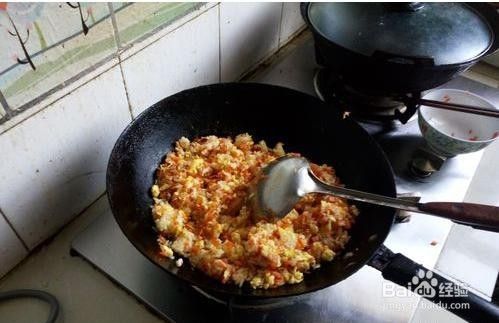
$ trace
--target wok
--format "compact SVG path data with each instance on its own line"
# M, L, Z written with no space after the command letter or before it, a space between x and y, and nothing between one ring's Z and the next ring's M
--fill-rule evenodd
M317 163L328 163L336 169L338 175L347 187L394 197L396 193L393 173L386 156L369 134L352 120L343 118L317 98L289 89L270 85L242 83L229 83L204 86L180 92L153 105L137 117L120 135L111 153L107 171L107 192L113 214L124 234L143 255L172 275L208 292L243 298L263 298L286 297L310 292L336 284L354 273L367 263L380 270L385 278L403 286L407 285L420 269L427 270L402 255L393 253L382 245L393 223L395 212L392 208L356 203L361 213L351 232L351 238L344 251L332 261L306 275L302 283L265 290L254 290L245 285L241 288L230 284L223 284L192 268L188 263L178 269L174 261L160 256L157 237L151 213L152 198L149 192L154 180L155 170L179 138L183 136L190 138L208 135L231 136L247 132L257 141L264 139L270 146L280 141L284 143L286 152L298 152ZM490 318L498 319L499 309L492 304L468 292L469 310L452 310L465 319ZM426 295L430 300L443 303L462 302L462 298L441 298L437 295ZM440 282L448 282L444 278L434 274Z

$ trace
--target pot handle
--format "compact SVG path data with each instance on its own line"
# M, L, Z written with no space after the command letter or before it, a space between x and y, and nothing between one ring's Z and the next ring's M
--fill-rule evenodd
M391 53L380 50L376 50L372 55L374 59L388 63L394 63L411 65L420 66L430 67L435 66L433 58L429 57L410 56Z
M471 322L479 321L488 322L499 321L499 307L449 280L430 270L399 253L395 254L385 246L381 246L369 263L373 267L381 271L384 278L401 286L408 288L413 292L425 298L464 319Z

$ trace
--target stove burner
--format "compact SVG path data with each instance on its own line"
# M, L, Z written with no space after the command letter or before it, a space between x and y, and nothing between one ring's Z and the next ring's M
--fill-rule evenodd
M389 121L398 120L405 124L416 112L417 106L411 102L411 98L415 96L420 96L420 93L387 95L368 92L356 89L346 84L339 75L326 68L323 68L316 71L314 78L314 88L319 98L326 102L329 102L343 111L349 111L350 115L357 119L364 120L380 121L384 122Z
M446 159L446 157L441 156L435 152L430 148L426 146L420 146L414 153L410 162L408 166L410 171L412 175L418 178L425 178L431 176L435 172L441 169L442 166Z

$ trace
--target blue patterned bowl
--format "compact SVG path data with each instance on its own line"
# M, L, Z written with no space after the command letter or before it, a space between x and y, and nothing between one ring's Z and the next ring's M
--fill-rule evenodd
M461 154L474 152L484 148L499 137L499 119L495 118L460 112L439 109L425 106L421 106L418 111L418 122L421 133L430 147L443 156L450 157ZM477 106L492 109L497 109L494 105L482 98L474 94L464 91L452 89L438 89L430 92L423 97L424 99L458 103Z

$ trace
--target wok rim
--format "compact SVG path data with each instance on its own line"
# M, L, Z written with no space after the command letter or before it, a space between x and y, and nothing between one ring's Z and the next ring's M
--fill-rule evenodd
M352 266L349 274L337 281L324 284L317 284L311 287L307 287L302 291L285 291L286 286L296 286L287 284L276 288L252 290L269 295L261 295L245 293L243 288L237 287L238 292L227 291L216 288L216 286L225 285L215 279L208 276L210 279L208 283L195 283L182 275L178 275L167 268L157 261L133 239L128 235L125 225L118 218L116 214L117 206L116 208L111 197L110 188L112 187L110 170L113 158L116 155L119 144L130 134L132 128L137 124L149 113L160 106L162 102L191 91L200 90L204 88L223 86L246 86L274 88L283 91L289 91L313 98L325 106L326 103L311 95L297 90L281 86L252 82L224 82L199 86L183 90L175 93L158 101L147 108L134 118L124 129L116 140L109 157L106 172L106 195L115 221L126 238L142 255L155 265L182 283L199 288L210 294L215 294L232 297L240 299L273 299L293 297L304 295L333 286L351 276L366 265L382 245L390 232L395 219L395 210L391 211L389 226L382 234L379 245L371 252L370 256ZM347 117L347 122L361 131L380 154L391 175L387 180L388 184L392 188L391 197L396 197L395 175L391 164L386 154L381 147L368 132L353 119ZM286 292L278 294L276 290L282 290Z

